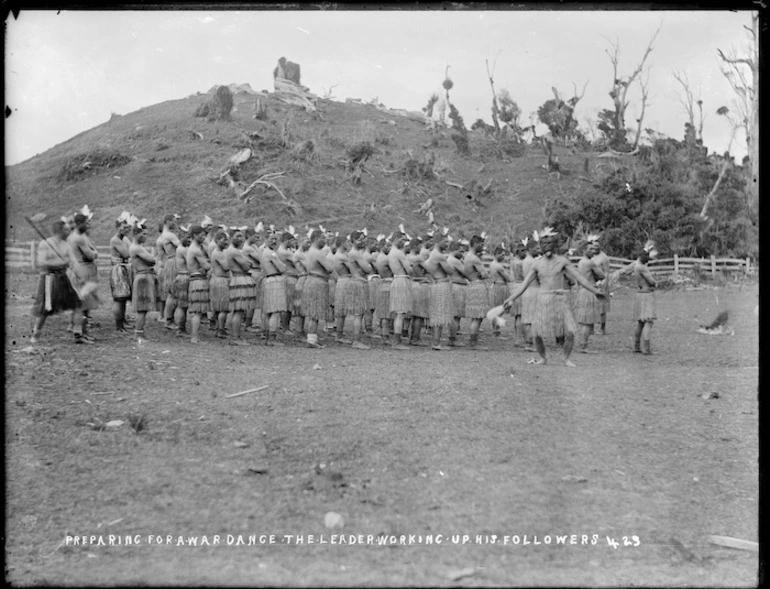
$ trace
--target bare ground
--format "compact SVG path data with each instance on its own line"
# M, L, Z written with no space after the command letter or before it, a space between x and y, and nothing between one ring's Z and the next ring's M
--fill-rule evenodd
M49 319L41 342L28 351L33 276L6 273L6 579L16 585L239 585L348 586L366 585L497 586L751 586L757 584L757 554L709 545L709 534L758 540L758 337L756 284L658 293L659 317L653 332L653 357L631 353L631 295L622 289L613 300L607 335L592 338L597 355L575 354L576 370L563 366L554 347L547 367L527 363L534 355L484 332L489 351L358 351L333 345L321 351L295 346L233 348L211 338L197 348L148 321L149 342L143 346L112 331L108 304L96 311L98 345L74 346L63 315ZM67 536L139 536L135 546L66 545ZM707 336L694 331L726 308L735 336ZM374 536L374 545L331 545L331 534ZM218 546L176 546L177 538L204 537L222 537ZM227 535L257 536L256 546L227 546ZM323 516L332 510L344 516L344 529L329 530ZM265 391L231 398L225 395L266 384ZM127 420L144 415L144 427L136 433ZM276 545L258 543L262 534L276 534ZM425 545L425 536L441 534L442 544ZM286 542L284 536L300 534L306 543ZM112 420L124 420L123 426L98 428ZM150 535L163 537L164 544L150 544Z

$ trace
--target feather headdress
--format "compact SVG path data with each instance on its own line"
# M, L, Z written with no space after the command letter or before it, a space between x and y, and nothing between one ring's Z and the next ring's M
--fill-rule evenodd
M648 240L645 244L644 251L648 253L651 259L657 258L658 254L655 242L652 240Z
M129 220L132 216L130 212L124 210L119 216L116 221L122 224L129 224Z
M310 228L308 228L307 233L307 238L310 239L312 234L314 230Z
M180 223L179 228L180 230L186 233L189 232L191 225L181 225Z
M553 237L557 235L557 234L553 229L552 227L547 226L541 231L540 235L540 239L542 239L546 237Z
M529 241L529 237L526 237L521 240L522 245L526 247L528 245Z
M258 233L263 232L264 230L264 225L262 221L259 221L257 225L255 227L255 232Z
M206 228L212 226L213 226L213 221L208 215L204 215L204 217L200 224L201 227Z
M600 238L600 234L591 234L586 237L587 242L590 244L596 244L599 242Z
M378 242L384 239L385 239L386 236L383 234L381 233L377 235L376 239Z
M83 206L79 212L80 214L84 216L88 219L90 220L93 216L93 214L90 210L87 204Z

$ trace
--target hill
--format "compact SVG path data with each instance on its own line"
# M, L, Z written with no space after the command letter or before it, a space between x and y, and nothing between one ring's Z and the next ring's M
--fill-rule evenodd
M292 224L299 230L319 223L344 233L365 226L372 232L390 233L401 223L414 235L430 228L427 215L418 210L430 198L436 224L450 228L453 234L485 231L495 239L518 237L542 225L542 208L548 196L596 189L580 175L590 174L587 160L596 154L560 150L561 168L574 171L565 175L548 174L544 168L546 159L540 146L519 145L515 154L502 153L493 139L480 131L469 131L471 156L460 156L448 130L430 131L423 122L379 105L318 99L316 113L283 103L274 94L257 93L244 86L229 85L236 90L231 121L211 121L193 115L210 96L202 93L121 114L28 160L6 168L6 236L15 239L37 238L22 216L43 212L50 220L88 205L94 213L93 238L102 244L112 235L114 219L125 209L149 220L152 228L166 213L180 213L184 223L200 221L205 213L227 225L253 225L260 221L282 227ZM248 147L251 159L235 167L229 161ZM267 108L265 120L255 119L255 100ZM274 185L257 183L243 199L238 195L262 177ZM230 167L232 174L221 177Z

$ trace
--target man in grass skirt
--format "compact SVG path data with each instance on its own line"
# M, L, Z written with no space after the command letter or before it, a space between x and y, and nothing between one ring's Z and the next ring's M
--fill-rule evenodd
M493 259L490 263L488 275L487 279L489 287L489 305L495 307L501 305L510 294L508 284L510 281L510 276L503 265L503 262L506 256L506 248L501 244L494 249L493 254ZM492 326L493 330L493 334L496 338L501 336L501 326L497 319L495 319Z
M73 320L73 330L78 341L94 342L88 334L90 312L98 307L100 303L98 295L98 276L96 263L98 253L89 236L91 221L93 215L86 204L74 217L75 229L68 237L71 260L70 277L72 284L80 295L81 303L78 313L78 318Z
M70 253L67 238L69 231L67 223L63 220L57 220L52 225L52 236L39 242L37 253L37 266L40 270L39 279L32 311L35 320L30 342L37 343L45 322L48 316L67 310L75 311L79 306L80 302L78 294L72 285L66 271L70 265ZM82 343L77 338L75 342Z
M434 246L423 265L433 279L430 289L429 310L429 324L432 329L432 350L443 351L449 349L440 345L442 331L445 326L448 330L454 319L454 304L450 279L452 268L447 260L446 251L449 244L448 236L445 234L434 236Z
M538 279L536 276L521 298L521 318L523 329L525 342L528 346L524 349L528 351L535 351L530 347L533 343L533 338L532 325L536 316L539 287ZM536 262L541 256L539 241L539 236L535 230L532 239L528 241L525 256L522 262L522 266L523 276L525 277L529 274Z
M238 230L233 233L230 244L226 251L227 264L230 270L231 275L230 279L229 308L232 313L230 345L247 345L242 338L242 326L245 313L255 308L256 292L254 282L250 273L251 263L242 250L245 238L242 231Z
M467 293L464 316L470 319L469 337L470 341L470 347L474 349L482 349L478 345L480 326L490 307L490 301L487 282L486 281L488 274L481 259L482 252L484 248L484 239L479 236L473 236L470 243L470 248L463 258L464 274L468 280Z
M186 335L187 312L189 304L189 287L190 277L187 265L187 254L191 240L190 231L190 226L180 226L180 244L175 253L175 263L176 273L173 284L173 295L176 303L176 307L174 311L174 321L177 328L177 335Z
M352 245L349 239L342 236L336 236L332 246L331 260L334 265L336 278L333 287L333 303L335 327L335 342L343 345L352 344L352 340L348 340L344 336L347 314L347 301L351 296L351 276L348 264L348 253Z
M320 230L314 230L310 236L311 245L304 258L304 262L307 272L307 277L302 292L302 307L306 320L307 348L322 348L317 335L320 323L325 322L329 306L329 294L328 279L334 270L334 266L328 258L324 248L326 244L326 237L324 232Z
M296 317L297 334L300 339L306 336L305 325L305 314L302 305L302 294L307 277L307 270L305 264L305 258L310 247L311 243L310 238L306 236L299 244L299 246L293 255L292 260L298 274L297 282L295 288L292 314Z
M423 238L415 237L410 241L407 258L411 265L411 309L412 317L409 344L411 346L426 346L421 340L423 327L427 325L430 309L430 286L433 279L422 264L428 259L432 245L432 235L427 235Z
M651 330L657 316L656 309L655 291L657 283L651 274L647 266L648 261L658 256L654 242L649 241L639 253L636 260L624 268L612 274L615 281L619 275L632 274L637 289L633 313L636 322L634 352L648 355L652 354L651 349Z
M286 294L284 273L287 267L278 257L276 251L278 247L279 234L273 232L267 237L266 246L263 250L261 258L261 266L263 274L262 286L263 294L262 309L265 319L266 328L265 333L265 346L284 345L277 341L277 334L279 321L282 313L288 310Z
M245 330L254 331L261 330L261 310L262 306L261 301L261 285L262 277L260 261L260 250L262 243L261 234L257 232L256 228L249 227L244 231L245 242L242 248L243 254L248 258L251 268L250 273L254 283L254 292L255 298L253 308L245 312L244 317Z
M582 353L590 353L587 348L589 336L594 332L594 324L599 322L601 311L601 301L588 291L578 287L574 299L574 312L575 318L581 329L578 351ZM598 250L596 243L597 236L591 235L588 239L588 244L585 249L583 256L577 265L578 273L590 283L595 286L597 281L605 278L604 272L593 260L595 254Z
M180 244L179 237L175 234L178 230L178 223L179 216L170 214L165 217L160 239L160 249L157 255L163 257L162 268L162 278L158 278L162 289L160 295L163 302L162 315L165 321L165 328L174 330L178 328L174 320L174 313L177 302L174 293L174 281L176 277L176 251Z
M351 245L346 263L350 272L350 282L344 298L344 315L353 317L353 338L352 345L353 349L366 350L372 349L368 345L363 343L362 339L364 328L364 317L369 304L368 275L374 271L371 265L366 259L364 253L366 238L362 231L355 231L351 233L350 240Z
M550 227L546 227L539 237L540 247L542 251L542 257L538 259L523 281L503 304L507 307L517 298L522 295L535 280L539 280L540 288L538 294L537 311L532 324L532 330L536 348L541 358L535 364L547 364L544 338L563 339L564 364L569 367L576 367L569 358L572 351L577 325L568 301L567 292L564 288L564 276L566 275L598 297L604 297L603 293L578 273L567 257L555 254L557 235Z
M447 260L451 268L450 278L453 300L453 320L450 325L449 338L449 347L465 347L464 343L457 341L457 337L460 331L461 324L461 320L465 315L465 310L467 294L468 280L464 273L465 269L462 260L465 253L465 245L462 241L456 240L451 242L448 249Z
M230 271L226 251L229 241L228 234L221 229L216 232L214 239L216 246L210 253L211 269L209 281L209 309L214 314L216 322L216 331L215 338L226 339L225 323L230 307L230 289L229 285Z
M367 230L365 227L363 231L365 237L364 258L372 267L373 272L367 276L368 284L369 305L364 315L364 323L365 333L370 337L379 337L379 333L375 333L374 326L374 318L379 288L382 281L382 277L377 271L375 264L379 251L379 244L377 239L373 236L367 234Z
M191 343L196 344L200 343L199 335L202 316L205 317L209 311L209 289L208 272L211 266L208 254L204 247L204 241L206 237L206 230L199 225L195 225L190 228L191 242L186 255L187 268L190 275L189 279L188 300L188 312L190 316L191 330Z
M510 295L517 286L523 281L525 274L523 268L523 263L528 253L527 244L529 238L524 238L517 246L511 260L511 280L508 284L508 293L506 297ZM514 346L522 345L526 345L526 336L522 316L522 297L513 301L509 313L514 319L514 327L515 339Z
M133 279L129 262L131 241L128 236L132 233L131 214L124 211L116 221L116 232L109 242L111 267L110 276L110 287L113 300L113 314L117 332L127 333L126 324L126 303L131 299Z
M373 262L374 267L380 277L375 304L374 319L379 325L383 345L391 345L390 335L393 319L393 315L390 310L390 291L393 280L393 274L389 264L389 254L392 248L391 242L381 235L378 241L378 248L377 254Z
M601 328L597 331L598 335L606 335L606 327L607 315L610 309L610 289L609 280L605 280L600 287L605 294L605 297L599 301L599 316L597 320ZM596 251L592 261L598 266L608 278L610 275L610 260L608 255L602 250L599 236L597 234L594 244Z
M389 295L390 314L394 317L393 326L393 349L400 350L410 349L402 343L402 337L403 324L406 318L412 311L412 266L404 250L407 240L407 236L401 232L394 236L394 242L388 254L388 266L393 277Z
M286 311L281 312L280 319L281 328L285 336L293 336L294 334L291 329L291 322L295 304L296 291L296 287L299 275L294 263L294 255L296 251L297 244L296 237L292 231L288 230L281 234L280 241L276 253L277 257L285 265L284 278L284 288L286 295Z
M140 343L145 340L145 326L147 313L156 309L158 282L158 278L155 271L156 259L150 251L146 249L147 232L145 224L143 220L133 226L133 241L129 249L131 266L133 271L134 279L132 290L132 304L137 315L135 329L135 336Z

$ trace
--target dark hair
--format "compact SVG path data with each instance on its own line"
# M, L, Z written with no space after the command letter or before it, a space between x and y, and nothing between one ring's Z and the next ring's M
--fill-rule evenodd
M192 238L199 234L205 232L205 230L202 226L198 225L192 225L189 230L189 234Z
M68 225L62 220L57 220L52 223L51 229L52 228L52 233L56 234L60 233L65 225Z
M222 237L229 238L228 234L224 231L220 230L216 232L214 239L214 241L218 241Z

